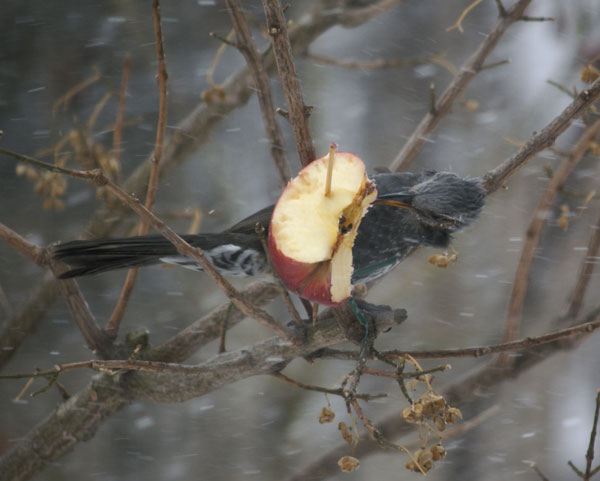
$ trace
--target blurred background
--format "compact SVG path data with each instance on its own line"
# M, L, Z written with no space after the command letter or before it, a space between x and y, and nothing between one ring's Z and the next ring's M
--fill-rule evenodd
M0 146L51 161L43 152L86 125L104 94L119 88L125 55L132 57L121 157L123 179L145 160L153 149L158 105L155 46L150 2L4 0L0 22ZM186 403L165 405L136 402L106 421L95 437L36 475L34 479L157 480L212 479L285 480L342 442L335 424L319 425L317 415L326 402L323 395L297 389L268 377L250 378ZM511 63L482 72L475 78L411 166L411 170L449 170L464 176L482 176L517 150L511 141L524 141L554 118L571 99L547 81L581 89L580 68L600 51L600 4L594 0L533 0L528 15L556 17L556 22L521 22L511 27L487 62L510 59ZM376 341L379 348L435 349L500 343L514 274L533 209L548 183L548 174L562 159L548 150L526 165L503 189L490 197L479 222L455 238L458 263L442 270L427 263L428 256L440 253L426 248L413 255L369 292L368 301L408 309L408 321ZM558 354L520 377L481 394L481 405L459 406L468 419L492 403L500 405L497 413L462 437L447 443L448 457L427 476L432 480L539 480L527 463L534 460L551 480L576 479L566 461L583 467L600 375L597 333L573 351ZM345 68L302 57L295 60L306 103L315 107L310 122L318 156L324 154L332 140L363 158L370 170L390 163L428 109L430 83L440 94L453 77L448 68L431 61L396 69ZM276 200L280 191L256 99L229 114L159 187L156 211L181 231L188 230L190 219L172 218L169 213L202 208L202 231L218 231ZM311 45L308 52L342 61L421 60L437 56L459 69L497 21L496 4L489 0L476 7L463 22L464 32L446 31L470 2L462 0L407 1L353 30L334 26ZM201 101L201 93L208 88L206 75L221 42L207 35L213 31L225 37L232 27L223 1L166 2L161 6L169 83L168 135ZM562 194L549 216L533 268L523 316L521 336L547 333L564 309L598 212L597 198L563 231L557 223L562 203L576 213L583 198ZM155 346L226 299L205 276L185 269L142 269L120 333L139 327L146 327ZM17 175L13 159L0 158L0 221L40 246L76 238L103 201L86 182L68 178L64 210L46 209L27 178ZM49 308L40 327L17 352L5 372L25 372L92 358L62 299ZM0 449L7 450L61 402L57 390L13 402L24 383L4 380L0 384ZM26 303L46 273L5 244L0 244L0 284L14 313ZM417 479L419 475L404 470L405 455L383 453L363 459L355 474L338 473L322 479L380 480ZM126 273L118 272L80 280L81 289L100 324L111 314ZM285 368L288 377L329 387L354 366L352 362L322 361L311 364L299 359ZM361 391L392 393L364 409L374 422L407 406L395 382L363 378ZM114 97L106 102L87 140L110 151L117 103ZM582 161L566 186L582 196L599 186L598 159L590 156ZM248 319L230 331L227 348L235 349L271 335L254 321ZM213 72L218 84L244 66L242 55L228 47ZM450 360L453 370L437 376L435 387L440 389L485 360ZM62 95L97 72L103 77L71 98L67 108L52 108ZM90 372L73 372L60 379L73 394L89 382ZM288 158L295 173L299 165L289 124L279 118L287 143ZM567 151L584 127L578 121L555 147ZM286 16L293 21L301 18L315 2L293 2ZM600 283L596 272L582 313L594 308ZM251 18L264 22L260 1L243 3ZM286 107L277 77L270 79L276 105ZM187 362L194 363L216 354L215 342ZM340 420L348 421L342 400L329 398ZM260 48L268 44L255 25L253 34ZM271 311L285 320L287 313L277 301ZM415 432L401 442L415 441Z

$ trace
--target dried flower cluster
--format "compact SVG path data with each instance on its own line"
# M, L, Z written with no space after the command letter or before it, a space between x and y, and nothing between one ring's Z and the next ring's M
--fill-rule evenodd
M322 424L329 423L333 421L335 417L335 413L329 408L331 407L323 407L320 412L318 418L320 424Z
M411 459L405 465L406 469L424 474L434 467L434 462L445 458L446 452L442 445L440 433L445 431L447 425L456 423L462 416L461 411L457 408L449 406L445 398L435 391L431 386L433 379L432 374L424 374L415 380L426 385L426 392L402 412L402 416L405 421L412 423L419 423L421 428L419 431L422 443L421 447L412 454ZM437 444L428 444L432 437L437 437ZM412 388L416 389L417 385L412 384Z
M112 179L118 179L120 171L120 163L117 158L105 149L103 145L97 143L81 129L74 129L68 135L68 140L73 149L73 160L79 165L85 169L93 169L97 168L101 169L106 176ZM117 200L114 197L106 187L101 187L96 190L97 199L104 200L111 205Z
M337 462L343 472L352 472L356 470L361 465L358 459L351 456L344 456Z
M85 126L75 119L76 126L51 147L36 153L36 157L53 154L55 166L64 168L68 162L72 160L80 167L84 169L101 169L105 175L118 182L120 173L120 163L117 157L101 144L96 142L93 137L94 126L100 113L113 94L107 93L95 106L93 112ZM58 211L64 209L64 197L66 193L66 181L64 175L52 172L41 173L34 167L20 163L16 169L17 175L23 175L34 184L34 192L44 198L43 206L45 210L53 208ZM85 82L73 88L60 99L66 108L69 99L83 88L91 83L101 77L92 77L92 82ZM117 199L104 187L96 189L97 198L106 200L111 206ZM68 146L68 152L64 151L65 146Z
M16 170L17 175L21 176L23 175L34 184L34 192L44 198L43 205L44 210L48 210L53 208L58 211L63 210L65 206L62 199L66 191L66 178L61 174L50 172L42 172L29 165L21 163L17 165Z

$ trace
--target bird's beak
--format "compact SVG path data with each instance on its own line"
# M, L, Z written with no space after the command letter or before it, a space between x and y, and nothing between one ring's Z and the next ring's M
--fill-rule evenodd
M377 197L375 204L388 205L403 208L411 209L415 209L410 203L414 197L414 193L406 193L400 192L398 193L384 194Z

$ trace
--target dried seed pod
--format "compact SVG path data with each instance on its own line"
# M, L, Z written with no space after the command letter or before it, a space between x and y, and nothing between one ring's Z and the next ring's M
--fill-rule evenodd
M346 443L350 445L354 443L354 438L352 432L345 422L340 422L338 425L338 429L340 430L342 437Z
M408 422L415 422L420 421L423 417L423 405L418 401L410 406L404 409L402 414L403 418Z
M328 407L323 407L320 412L318 416L319 423L322 424L329 423L333 421L335 417L335 413Z
M430 416L439 412L445 409L446 405L445 399L441 396L435 393L429 392L424 395L421 399L423 403L423 414L426 416Z
M432 421L438 430L441 432L445 431L446 427L446 423L441 415L437 415L433 417Z
M432 453L432 457L433 461L437 461L441 459L444 459L446 455L446 451L444 447L439 443L430 447L430 452Z
M338 460L338 464L340 467L341 471L346 472L352 472L356 470L361 465L358 459L351 456L344 456Z
M416 458L418 463L422 465L422 466L429 461L432 460L433 456L430 450L422 448L419 448L414 454L415 458Z
M452 424L456 423L458 419L462 419L462 415L461 411L457 408L453 407L451 407L447 409L447 410L444 414L444 419L447 423Z

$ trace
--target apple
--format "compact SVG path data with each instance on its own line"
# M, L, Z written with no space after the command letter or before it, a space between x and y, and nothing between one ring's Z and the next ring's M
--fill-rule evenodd
M352 249L362 217L377 197L376 185L367 178L365 165L358 156L347 152L336 152L337 145L332 144L329 154L315 160L301 170L297 176L290 181L282 193L273 211L268 235L268 248L272 266L287 288L304 298L324 305L338 305L350 296L352 290L351 279L353 270L352 259Z

